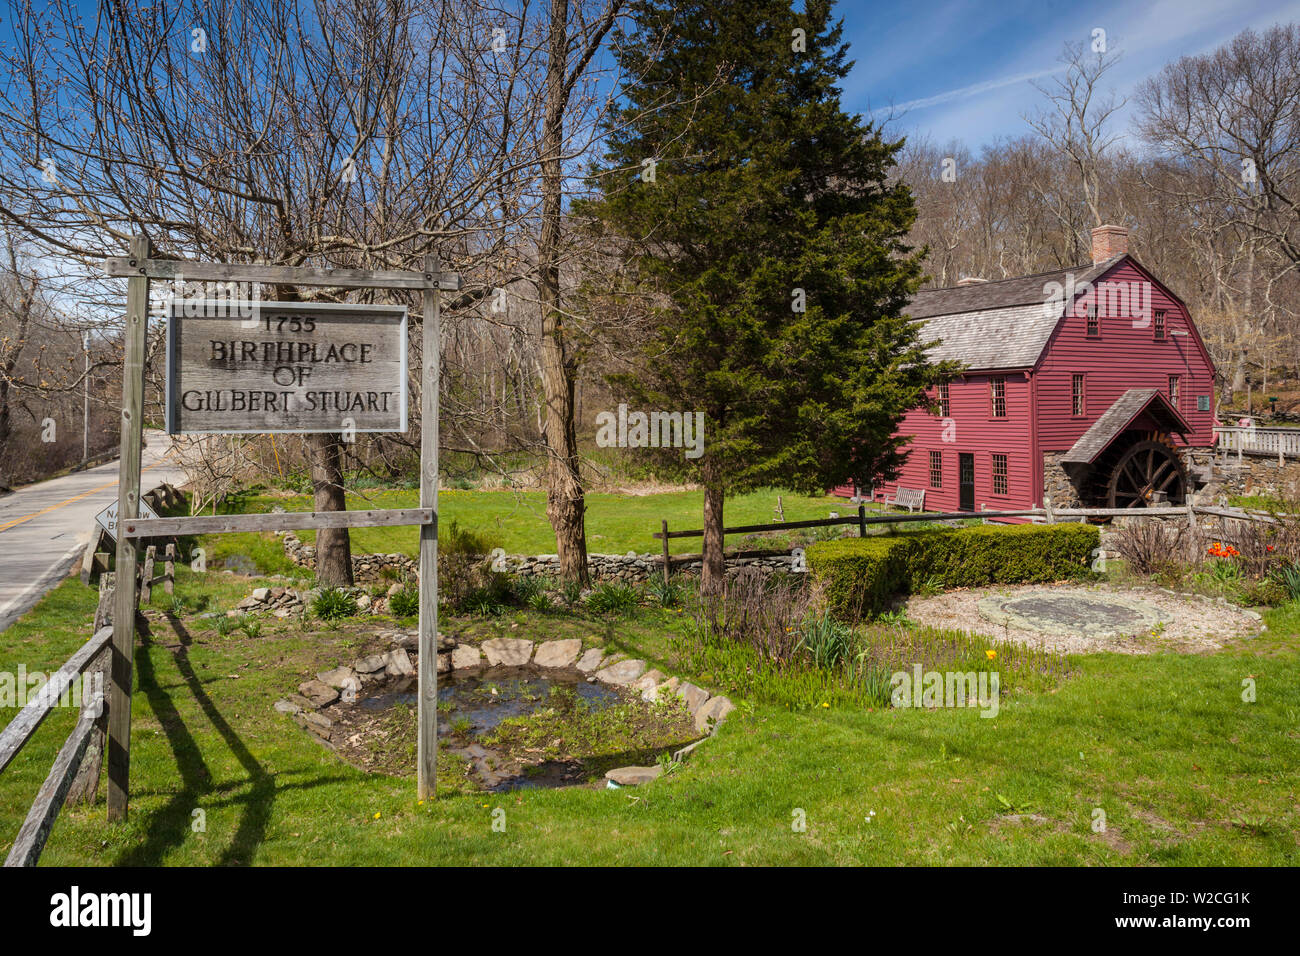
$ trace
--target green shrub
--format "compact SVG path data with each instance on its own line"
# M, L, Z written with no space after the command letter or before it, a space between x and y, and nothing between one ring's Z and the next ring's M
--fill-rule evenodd
M1272 578L1284 589L1290 601L1300 600L1300 561L1294 561L1277 567Z
M512 580L512 589L514 598L523 606L530 606L535 596L545 592L548 583L543 577L535 575L520 575Z
M851 661L855 648L855 635L850 627L826 613L806 621L802 624L799 648L807 653L812 664L820 668L831 669L843 666Z
M661 576L652 575L646 586L647 593L663 608L672 608L679 606L682 602L685 595L685 589L678 581L672 580L665 581Z
M1267 577L1256 581L1248 581L1242 588L1241 597L1243 603L1247 605L1278 606L1294 599L1289 591L1288 586L1271 577ZM1300 586L1299 580L1296 585Z
M262 624L258 619L249 615L245 615L239 619L239 627L249 639L255 639L260 636Z
M636 588L626 584L617 582L602 582L596 586L586 601L587 607L597 613L626 613L636 608L640 602L640 595Z
M407 617L417 614L419 610L419 596L418 589L406 586L389 598L389 610L394 617Z
M572 608L576 606L580 603L584 588L581 582L576 580L565 580L562 584L560 589L562 598L568 608Z
M320 591L312 605L312 609L315 616L322 620L327 621L355 616L359 610L356 599L351 593L339 588L325 588Z
M503 604L509 596L510 584L506 574L492 570L492 553L496 545L482 534L462 528L452 519L439 529L439 556L438 579L440 599L453 609L481 611L484 604Z
M813 577L824 585L829 609L838 617L854 621L881 613L894 595L909 593L921 587L973 587L997 583L1040 583L1080 576L1087 571L1094 550L1100 546L1098 528L1086 524L1027 525L992 525L953 529L935 529L817 543L806 549L807 560Z
M497 616L504 613L508 609L503 600L502 591L492 587L485 587L473 591L466 595L458 609L470 614L483 617Z

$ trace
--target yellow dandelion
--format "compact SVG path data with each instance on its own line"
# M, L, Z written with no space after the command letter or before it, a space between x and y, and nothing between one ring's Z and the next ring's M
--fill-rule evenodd
M830 706L829 702L823 702L822 707L825 708L829 708Z
M377 820L381 818L381 813L379 812L375 812L373 819Z
M997 656L997 652L991 648L986 651L986 657L990 660L994 660Z

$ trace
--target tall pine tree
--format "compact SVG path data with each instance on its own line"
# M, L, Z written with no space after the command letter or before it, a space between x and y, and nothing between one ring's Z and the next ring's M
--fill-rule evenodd
M625 259L636 290L655 303L654 329L632 373L616 379L631 398L647 409L703 411L705 417L704 456L683 463L704 487L704 591L717 592L724 582L723 505L725 495L777 484L812 493L842 482L892 476L902 460L895 425L950 368L928 364L915 326L902 313L921 280L920 256L904 242L916 214L909 188L888 178L901 142L886 142L873 127L841 109L839 84L852 66L828 1L809 0L800 14L786 0L710 3L638 0L629 9L637 27L616 36L614 45L625 75L638 78L622 88L622 108L609 126L604 161L593 173L601 195L577 209Z

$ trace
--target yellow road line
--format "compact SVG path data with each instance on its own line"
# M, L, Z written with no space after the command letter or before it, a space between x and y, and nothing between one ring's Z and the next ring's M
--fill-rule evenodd
M81 499L118 484L118 479L114 480L91 489L86 492L45 508L35 513L22 517L14 519L0 526L0 533L16 526L66 506ZM141 469L142 473L163 464L167 456L152 464Z

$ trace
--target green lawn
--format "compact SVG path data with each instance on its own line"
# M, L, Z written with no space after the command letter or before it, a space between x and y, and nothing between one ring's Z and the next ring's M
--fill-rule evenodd
M1052 689L1005 696L997 719L982 719L976 710L907 711L837 707L796 712L743 700L727 724L676 773L637 791L574 789L490 795L449 793L432 804L417 805L412 779L365 775L344 764L270 708L313 669L356 652L356 639L345 632L312 634L271 619L256 641L236 633L223 638L189 613L173 624L158 612L154 636L137 650L138 684L134 699L133 798L129 823L108 826L101 804L61 814L43 859L44 864L768 864L1067 864L1297 865L1300 672L1294 608L1270 614L1268 639L1215 655L1094 655L1072 658L1073 672ZM666 663L674 613L645 608L622 620L604 621L580 614L515 612L494 621L444 620L443 631L477 630L538 638L575 634ZM5 634L0 669L58 665L86 638L94 594L72 578ZM51 717L0 779L0 851L4 853L74 716L64 711ZM220 574L198 581L183 570L177 592L191 604L227 607L254 582ZM1257 702L1242 702L1241 685L1248 676L1257 683ZM495 808L506 810L505 833L491 828ZM1108 817L1105 834L1091 828L1098 808ZM206 829L195 833L195 810L204 810ZM807 819L806 832L791 829L799 815Z
M651 536L660 530L662 520L667 519L671 531L702 528L702 491L688 491L641 495L591 494L587 496L587 544L591 553L659 552L662 544ZM439 494L440 519L481 533L510 553L555 553L555 537L546 516L545 492L442 490ZM728 526L772 523L779 494L787 521L826 518L833 511L846 516L858 510L846 498L809 497L776 490L751 493L727 499L724 514ZM249 556L264 573L289 570L273 534L212 536L205 541L210 561L234 554ZM414 527L354 529L351 533L353 553L417 553L418 531ZM407 490L370 490L348 495L349 509L417 507L419 492ZM237 510L246 513L267 512L277 505L294 512L312 510L311 496L268 493L250 495L238 501ZM678 554L700 552L701 538L673 539L670 550ZM789 540L787 535L755 537L754 547L780 547ZM314 542L314 532L299 532L304 542ZM731 535L727 546L735 546L743 539Z

